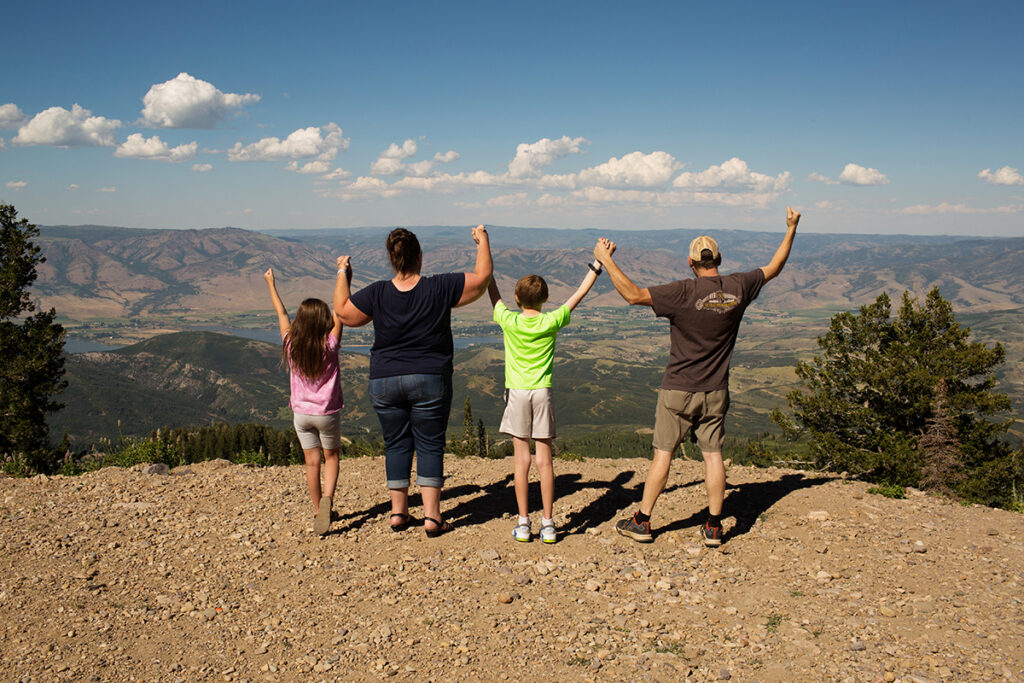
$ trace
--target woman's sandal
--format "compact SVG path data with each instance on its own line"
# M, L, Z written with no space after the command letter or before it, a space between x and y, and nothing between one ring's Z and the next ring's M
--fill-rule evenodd
M390 527L393 532L400 532L406 530L410 525L412 521L412 517L407 513L393 513L390 518L392 520L397 517L403 520L398 524L391 524Z
M454 529L454 526L447 522L428 517L424 517L424 522L430 522L437 526L433 529L425 529L426 536L430 538L435 538Z

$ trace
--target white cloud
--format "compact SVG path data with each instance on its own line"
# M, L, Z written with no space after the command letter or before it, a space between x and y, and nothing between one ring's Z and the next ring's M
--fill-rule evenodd
M461 158L459 153L453 150L450 150L444 153L439 152L434 155L434 161L441 163L450 163Z
M418 152L418 144L413 139L406 139L401 146L394 143L390 144L371 165L370 172L372 176L400 176L423 177L429 175L437 163L449 163L460 158L459 154L453 150L443 153L437 152L431 160L423 160L412 163L403 163L403 161L410 158Z
M0 138L0 151L5 150L6 148L6 143L4 139L5 138Z
M28 183L24 181L11 181L6 184L6 187L13 190L18 190L22 189L28 185Z
M529 205L530 201L526 192L517 193L490 198L486 202L486 206L491 207L515 207Z
M322 180L344 180L350 177L351 173L348 172L339 167L321 176Z
M584 137L571 138L564 136L556 141L545 138L533 143L522 143L517 146L516 155L508 167L509 173L512 178L522 178L535 177L541 175L541 168L551 165L556 159L564 157L570 154L582 154L584 145L590 144Z
M823 200L816 203L815 206L816 209L827 211L837 210L839 208L829 200Z
M819 182L823 183L827 185L836 185L840 183L822 174L815 172L810 173L806 180L814 182Z
M582 186L615 187L619 188L640 187L657 187L666 185L674 173L683 166L663 150L647 154L636 151L619 158L612 158L603 164L584 170L576 174L576 182Z
M192 128L211 129L232 112L247 104L259 101L260 95L224 93L208 82L193 77L187 73L183 72L172 80L153 85L143 98L142 118L145 125L157 128Z
M114 157L164 161L173 162L181 162L191 160L196 154L199 145L196 141L171 148L157 136L146 139L142 134L135 133L128 136L125 142L118 146L114 153Z
M233 148L227 151L228 160L236 162L290 160L307 159L315 156L315 161L324 163L315 166L316 170L302 171L298 164L289 164L289 170L310 173L322 173L329 169L329 162L335 159L339 150L347 150L350 140L343 137L341 128L332 122L322 127L309 127L296 130L283 140L276 137L268 137L246 146L237 141Z
M331 167L331 160L325 159L320 160L314 160L300 166L297 161L292 161L287 164L285 168L290 171L302 174L323 174L328 172Z
M212 164L206 163L197 163L192 165L192 171L204 173L211 171L213 168Z
M909 206L899 210L895 213L914 215L935 214L1006 214L1024 211L1024 205L1008 205L990 208L976 208L963 203L954 204L945 202L935 205L922 204Z
M66 190L72 192L76 191L80 189L80 186L74 183L72 183L66 187Z
M844 184L858 186L880 186L889 184L889 179L882 173L876 169L872 168L868 168L852 163L848 163L838 178L839 182Z
M12 142L21 145L48 145L62 147L97 146L115 146L114 131L121 126L121 121L92 116L90 111L75 103L70 111L60 107L51 107L39 113L21 128Z
M993 172L987 168L978 173L978 178L990 184L1011 186L1016 185L1024 185L1024 178L1018 169L1009 166L1005 166Z
M784 172L775 177L765 174L751 171L745 161L735 157L719 165L713 165L704 171L681 173L673 182L674 188L689 189L717 192L743 192L766 193L778 195L787 188L791 180L791 173Z
M17 105L12 103L0 105L0 129L16 129L23 125L27 118Z
M105 193L117 193L117 186L110 186L108 187L101 187L96 189L96 192Z

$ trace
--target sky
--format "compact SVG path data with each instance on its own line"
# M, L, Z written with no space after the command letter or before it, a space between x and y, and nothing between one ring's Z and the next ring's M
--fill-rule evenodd
M803 230L826 233L1024 235L1024 65L1020 48L1024 2L533 2L435 2L337 2L15 3L5 9L5 26L11 36L0 62L0 198L37 225L93 224L148 228L236 227L269 230L367 226L484 224L568 228L725 228L783 230L787 204L803 212Z

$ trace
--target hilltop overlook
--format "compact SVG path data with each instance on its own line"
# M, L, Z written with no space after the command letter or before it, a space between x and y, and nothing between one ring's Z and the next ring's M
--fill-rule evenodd
M315 537L300 467L251 468L211 461L150 475L143 464L131 469L108 468L78 477L0 478L0 639L4 644L0 678L7 680L329 681L340 680L518 680L528 671L531 680L774 681L1009 681L1024 678L1024 622L1021 600L1024 577L1024 517L1014 513L953 503L914 491L903 501L872 495L866 484L824 474L731 466L725 507L726 543L717 551L700 546L696 532L704 502L700 464L678 459L654 521L655 543L639 545L616 534L613 525L638 499L647 462L640 460L556 461L558 544L513 542L511 462L450 458L442 509L457 529L437 539L427 539L419 525L399 534L388 532L382 458L342 460L333 531L325 538ZM421 520L417 494L412 513Z

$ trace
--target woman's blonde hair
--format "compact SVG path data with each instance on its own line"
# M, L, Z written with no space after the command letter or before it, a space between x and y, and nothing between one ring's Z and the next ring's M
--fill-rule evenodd
M326 366L326 348L327 336L334 325L334 318L329 306L322 300L315 298L308 298L301 303L283 343L282 352L282 359L292 370L298 372L307 379L316 379L323 373Z

